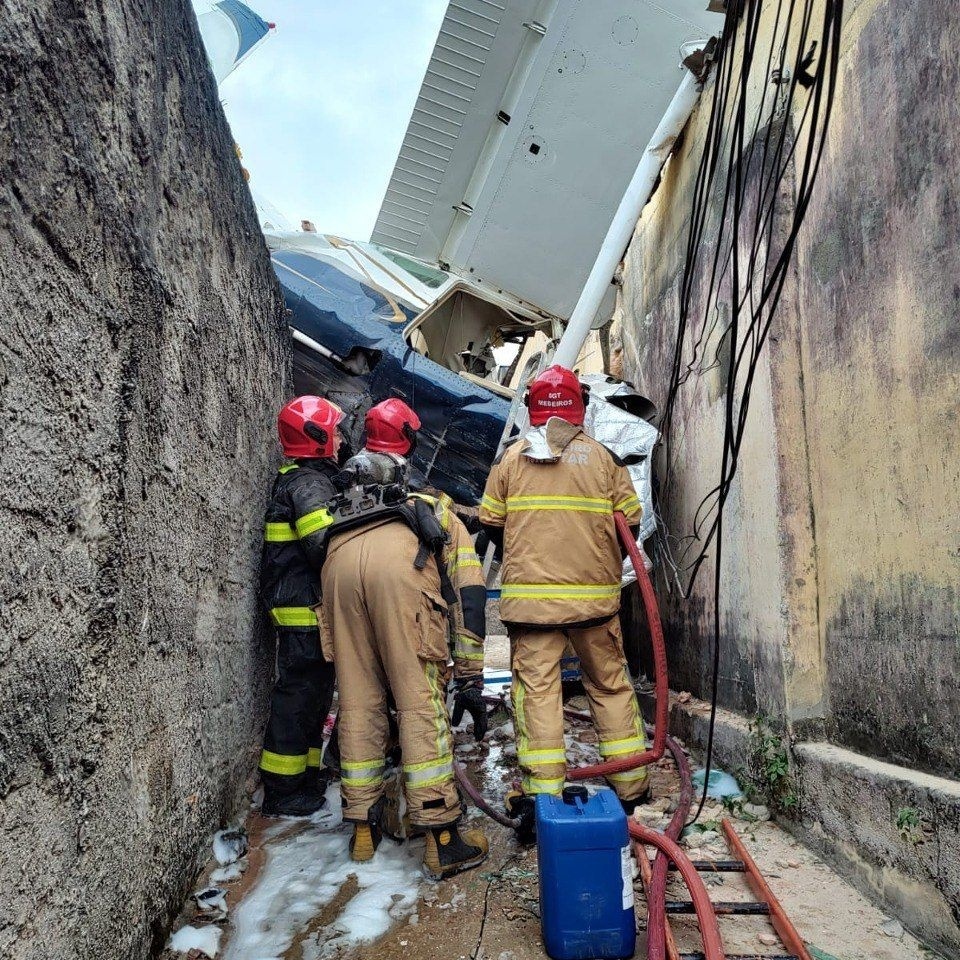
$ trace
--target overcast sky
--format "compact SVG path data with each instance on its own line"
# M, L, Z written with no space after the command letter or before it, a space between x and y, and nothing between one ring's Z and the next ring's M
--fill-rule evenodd
M251 174L251 186L297 226L302 218L312 220L320 231L363 241L369 237L447 5L447 0L244 0L266 20L278 24L271 37L222 83L220 92L233 134L243 153L243 163Z

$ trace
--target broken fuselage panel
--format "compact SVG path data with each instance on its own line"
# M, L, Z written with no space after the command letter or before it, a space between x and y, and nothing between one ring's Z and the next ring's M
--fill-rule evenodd
M550 325L550 320L503 293L482 290L438 268L376 246L305 231L265 230L265 237L287 307L294 349L294 384L297 392L327 395L346 410L344 431L352 448L362 443L363 416L370 406L390 397L400 397L416 409L423 423L411 464L420 481L442 490L464 505L477 503L505 429L514 391L509 386L515 364L498 364L494 351L519 356L527 340Z

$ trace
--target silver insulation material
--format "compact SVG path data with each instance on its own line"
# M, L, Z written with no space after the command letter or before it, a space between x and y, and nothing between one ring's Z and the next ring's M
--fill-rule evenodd
M376 452L362 450L344 463L344 469L341 475L345 481L348 477L352 483L359 485L375 484L379 485L398 484L406 485L408 481L409 467L406 459L396 454Z
M649 571L653 564L643 551L642 543L656 531L656 520L653 507L651 470L653 450L659 435L658 429L642 418L626 411L616 404L621 402L629 406L631 398L643 404L643 398L629 385L600 373L580 376L581 382L590 385L590 401L587 408L584 426L585 431L627 463L627 468L642 506L642 516L636 541ZM624 563L622 581L624 585L634 582L636 578L631 561L628 557Z

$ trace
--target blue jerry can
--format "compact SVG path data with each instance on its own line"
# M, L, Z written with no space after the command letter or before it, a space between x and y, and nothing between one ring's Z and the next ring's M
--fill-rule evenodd
M589 797L584 786L566 787L561 797L542 794L536 796L536 823L540 880L540 902L542 933L547 952L553 960L584 960L633 957L635 947L635 924L632 867L626 816L614 792L606 788Z

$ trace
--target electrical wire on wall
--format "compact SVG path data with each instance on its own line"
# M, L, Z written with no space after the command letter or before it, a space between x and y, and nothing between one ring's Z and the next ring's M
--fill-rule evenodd
M722 449L717 480L695 510L691 530L679 539L661 536L656 549L674 571L685 599L691 595L698 575L709 558L713 564L713 636L710 722L703 793L695 820L703 809L712 757L721 645L721 582L724 510L738 469L756 374L789 272L796 241L807 212L826 142L837 82L843 0L778 0L774 13L765 0L728 0L704 145L694 187L669 384L661 422L660 511L675 518L676 474L682 448L682 410L691 403L690 392L712 375L718 398L723 398Z

